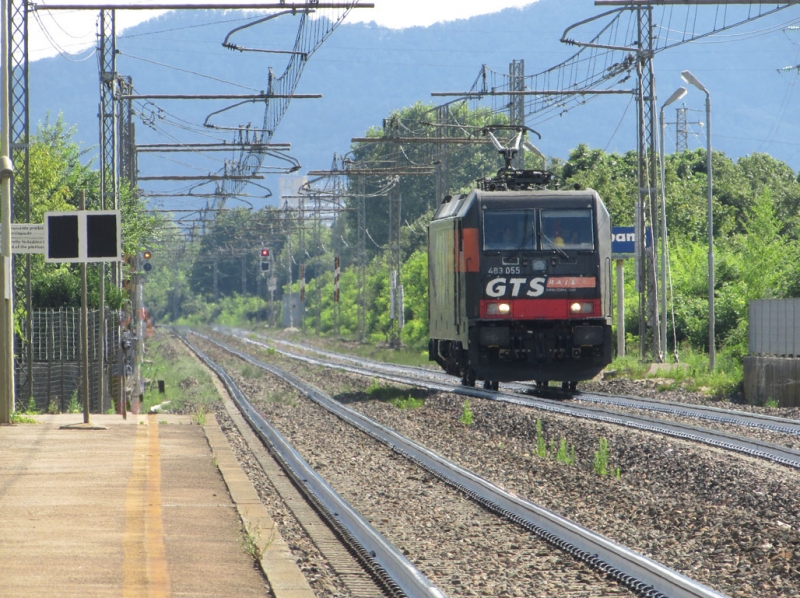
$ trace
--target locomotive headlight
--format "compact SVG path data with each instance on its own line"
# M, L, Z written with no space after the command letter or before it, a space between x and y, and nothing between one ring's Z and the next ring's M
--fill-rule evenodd
M570 312L573 314L589 313L593 313L594 308L592 302L575 302L570 305Z
M546 270L546 260L538 259L532 261L532 269L536 271L542 271Z
M487 315L506 315L511 312L511 308L510 304L506 303L491 303L487 305L486 312Z

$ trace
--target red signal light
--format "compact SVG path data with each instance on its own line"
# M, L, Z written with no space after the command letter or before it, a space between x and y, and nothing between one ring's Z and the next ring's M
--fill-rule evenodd
M262 248L260 254L262 258L269 258L269 253L270 253L269 249L264 248L263 250Z

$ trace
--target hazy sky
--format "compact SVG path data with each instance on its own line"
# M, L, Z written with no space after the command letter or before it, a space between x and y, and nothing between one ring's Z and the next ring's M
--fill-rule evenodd
M496 12L509 7L520 7L533 3L537 0L371 0L376 7L353 10L345 22L374 22L390 28L403 28L415 26L427 26L440 21L463 19L478 15ZM108 5L108 0L46 0L35 3L39 9L33 12L29 24L29 52L33 60L56 55L60 50L72 54L88 53L96 44L96 29L97 11L92 10L70 11L46 11L47 5L65 4ZM117 33L158 15L164 11L133 11L117 11ZM214 0L161 0L164 4L175 2L198 4L213 3ZM154 4L159 0L118 0L126 4Z

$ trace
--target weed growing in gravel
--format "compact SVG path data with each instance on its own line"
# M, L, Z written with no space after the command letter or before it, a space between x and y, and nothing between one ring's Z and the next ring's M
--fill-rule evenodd
M195 411L192 417L193 421L197 424L203 426L206 422L206 414L205 410L203 406L198 406Z
M566 440L562 438L560 441L560 445L558 450L556 454L556 461L568 465L575 465L576 462L575 448L573 444L568 451Z
M388 403L399 409L409 409L418 408L424 406L424 398L416 398L409 394L407 389L400 388L393 386L381 386L374 378L372 383L366 392L372 399Z
M537 420L536 425L537 441L537 445L536 454L542 458L546 458L547 454L546 447L546 442L542 430L542 424L541 420Z
M260 378L264 376L264 371L262 369L248 364L243 367L241 373L246 378L256 379Z
M242 545L245 552L251 556L256 561L260 561L263 555L260 545L260 529L255 529L254 533L247 530L243 531Z
M764 403L764 407L771 408L775 408L779 407L779 403L776 399L772 398L768 398Z
M398 398L390 399L388 402L397 408L403 410L410 409L414 409L423 407L425 403L424 399L418 399L413 397L410 395L405 398Z
M542 429L542 421L537 419L536 426L537 442L535 452L540 458L547 458L550 454L557 462L569 465L575 465L577 462L574 445L568 445L566 439L560 439L558 448L556 448L556 444L554 439L550 439L549 444L544 436Z
M265 396L267 402L282 404L292 407L296 407L297 403L291 398L283 394L276 392L271 393Z
M594 469L597 474L602 476L611 474L618 479L622 476L619 467L609 470L609 455L608 440L603 437L599 437L599 450L594 453Z
M609 455L608 448L608 441L605 437L600 437L599 442L599 450L594 452L594 469L597 474L602 476L607 474L608 460Z
M471 426L474 422L474 416L472 411L468 400L465 401L462 407L462 414L460 420L463 424L467 426Z

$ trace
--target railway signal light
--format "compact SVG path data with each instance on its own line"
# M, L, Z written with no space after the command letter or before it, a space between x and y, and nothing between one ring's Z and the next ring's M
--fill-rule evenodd
M260 272L266 272L270 271L271 267L270 250L267 248L262 248L260 251L261 262L260 267Z
M149 250L145 250L142 254L142 267L141 265L143 271L148 272L152 270L152 264L149 262L152 257L152 252Z

